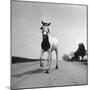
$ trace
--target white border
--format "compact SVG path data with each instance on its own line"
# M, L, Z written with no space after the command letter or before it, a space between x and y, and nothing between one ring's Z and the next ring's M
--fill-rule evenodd
M8 88L10 85L10 0L0 0L0 89L3 90L8 90ZM48 2L61 3L77 4L84 4L88 5L88 9L90 9L90 0L31 0L32 1ZM68 90L66 89L73 90L71 89L76 90L90 90L90 85L86 86L70 86L66 87L68 86L64 87L46 88L40 88L40 89L41 89L46 90L44 89L51 90L55 90L53 89L57 90L61 89L62 90ZM90 15L90 10L88 10L88 15L89 17ZM89 24L90 18L88 17L89 21L88 19L88 27L89 25L90 26ZM90 78L88 77L89 79L88 84L90 84ZM88 72L89 75L87 76L90 76L90 72ZM89 33L89 27L88 28L88 33ZM88 36L88 38L90 38L89 34ZM88 47L89 45L90 47L89 43L88 41ZM90 50L89 46L88 49L89 50ZM88 53L88 57L89 59L89 55ZM89 66L88 64L88 68L89 70ZM27 0L27 1L31 1L29 0ZM28 90L30 89L25 89ZM22 0L24 1L26 1L24 0ZM38 88L37 90L38 90L39 88Z

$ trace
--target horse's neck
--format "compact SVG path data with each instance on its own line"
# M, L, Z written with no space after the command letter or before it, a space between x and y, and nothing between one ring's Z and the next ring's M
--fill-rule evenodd
M52 35L50 34L48 35L49 41L52 41Z

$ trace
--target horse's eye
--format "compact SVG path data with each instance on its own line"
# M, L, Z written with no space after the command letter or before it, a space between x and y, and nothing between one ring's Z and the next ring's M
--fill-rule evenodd
M43 30L43 27L39 28Z
M39 28L42 29L42 28L43 27Z

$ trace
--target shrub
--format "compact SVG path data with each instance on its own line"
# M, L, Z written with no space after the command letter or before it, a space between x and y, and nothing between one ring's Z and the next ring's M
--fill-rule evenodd
M64 59L62 60L69 61L70 60L69 56L66 54L65 55L64 54L62 58Z

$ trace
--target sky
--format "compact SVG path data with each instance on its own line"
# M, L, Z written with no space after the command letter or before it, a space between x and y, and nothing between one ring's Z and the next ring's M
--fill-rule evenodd
M76 5L58 4L45 3L35 2L28 2L12 1L11 17L12 21L11 23L12 27L11 26L12 36L12 56L15 56L35 59L40 57L41 49L42 34L40 28L42 24L41 23L42 20L46 22L51 22L50 28L51 34L52 36L56 37L59 41L59 59L61 59L64 54L69 54L77 50L78 46L79 43L83 42L85 46L86 49L87 47L87 7L85 6ZM55 58L55 52L53 52L53 58ZM47 54L48 53L45 53L44 58L46 58Z

